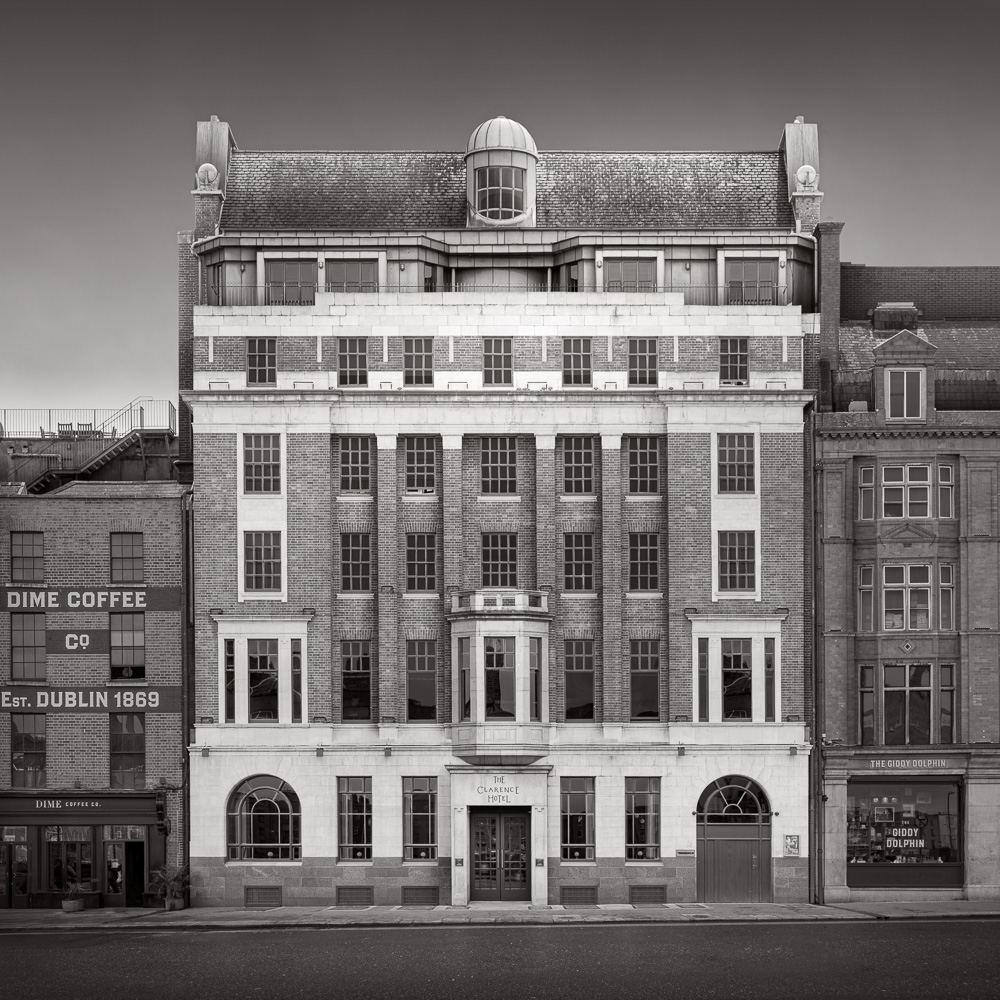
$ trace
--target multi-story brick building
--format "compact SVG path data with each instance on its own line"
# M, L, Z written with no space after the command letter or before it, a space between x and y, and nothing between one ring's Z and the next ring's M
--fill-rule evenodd
M3 608L0 630L0 906L57 906L69 884L80 883L95 906L141 906L148 899L149 873L162 864L182 864L186 859L184 710L185 546L190 490L175 483L72 483L40 497L6 486L0 498L0 567Z
M196 721L191 763L193 902L204 905L281 899L286 903L646 900L801 900L807 898L811 677L807 646L807 530L804 359L817 335L817 128L800 120L786 126L779 149L733 153L539 153L524 127L500 117L475 129L464 152L259 152L238 150L227 123L198 124L194 231L179 237L182 461L191 456L196 486Z
M996 498L1000 467L998 382L1000 329L990 291L990 269L968 272L969 293L956 300L937 269L879 269L879 293L895 300L869 310L853 267L843 323L825 322L821 359L830 371L816 416L817 666L820 682L817 726L825 746L818 804L823 849L817 877L827 901L874 898L997 898L1000 894L997 820L1000 803L1000 697L997 678L999 529ZM957 311L993 319L942 319ZM914 304L899 300L916 292L923 296ZM924 307L937 319L923 319Z

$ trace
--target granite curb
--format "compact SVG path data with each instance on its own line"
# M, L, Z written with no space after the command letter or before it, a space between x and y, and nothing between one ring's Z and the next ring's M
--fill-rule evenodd
M949 905L909 903L786 904L666 904L655 906L560 907L556 906L505 908L439 906L425 908L390 906L350 909L330 907L284 907L251 911L240 908L193 908L181 911L141 910L92 910L66 914L60 910L0 910L0 933L68 933L116 930L135 932L219 931L399 927L643 925L722 923L850 922L1000 919L1000 901L957 901Z

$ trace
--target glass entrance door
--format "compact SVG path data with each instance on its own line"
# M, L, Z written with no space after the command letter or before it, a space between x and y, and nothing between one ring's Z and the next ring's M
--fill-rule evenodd
M0 908L28 908L29 853L28 843L0 842Z
M470 829L472 866L470 892L470 900L528 901L531 897L530 870L530 813L522 810L500 810L496 811L472 811L470 815Z

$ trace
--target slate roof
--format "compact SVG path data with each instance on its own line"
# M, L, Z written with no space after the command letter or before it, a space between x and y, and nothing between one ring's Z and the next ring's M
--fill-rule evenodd
M541 152L536 173L536 225L543 228L596 229L757 228L794 229L794 221L787 194L783 152L562 152ZM246 230L413 230L466 228L466 168L461 152L301 152L233 150L220 228L227 232Z
M1000 370L1000 322L991 323L971 321L962 323L941 321L937 322L920 322L916 331L939 349L934 359L937 369L948 368L971 370ZM889 339L895 333L886 331L876 334L869 323L840 323L840 356L842 369L870 369L874 364L873 348Z
M45 495L54 497L76 499L162 499L179 498L190 490L189 486L171 481L72 481L64 486Z

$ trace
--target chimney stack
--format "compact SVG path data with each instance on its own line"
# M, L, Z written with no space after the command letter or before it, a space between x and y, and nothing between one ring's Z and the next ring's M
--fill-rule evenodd
M822 192L818 189L819 171L818 131L816 123L806 123L803 116L797 116L794 122L786 124L779 147L784 152L785 158L788 197L791 202L796 223L796 231L808 234L812 232L819 221Z

